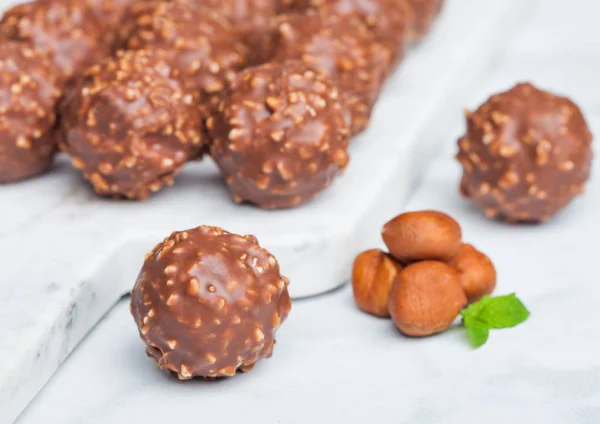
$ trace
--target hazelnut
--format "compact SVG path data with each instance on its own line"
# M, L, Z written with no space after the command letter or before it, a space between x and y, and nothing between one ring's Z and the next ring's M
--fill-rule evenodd
M467 299L460 283L460 276L457 270L448 264L437 261L422 261L406 267L398 276L390 294L389 311L395 324L401 332L409 336L426 336L442 332L449 328L467 302Z
M364 252L357 256L354 262L352 276L352 285L354 297L357 304L360 309L368 313L381 317L390 317L388 306L390 291L395 280L403 267L384 252L378 249L373 249Z
M462 233L460 225L452 218L446 214L436 211L426 210L428 211L410 212L399 215L384 225L382 232L382 237L392 256L403 262L409 262L423 260L440 260L445 261L450 259L457 254L461 244Z
M460 275L460 282L470 303L475 302L481 299L483 296L491 294L495 287L496 283L496 270L491 260L484 254L469 244L463 244L458 253L449 263L457 269Z

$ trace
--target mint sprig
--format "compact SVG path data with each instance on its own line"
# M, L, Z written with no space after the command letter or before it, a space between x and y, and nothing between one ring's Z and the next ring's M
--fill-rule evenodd
M466 308L461 314L471 342L474 347L479 347L486 343L488 339L490 329L497 329L510 328L520 324L529 318L530 313L521 301L513 294L495 297L485 296L479 301Z

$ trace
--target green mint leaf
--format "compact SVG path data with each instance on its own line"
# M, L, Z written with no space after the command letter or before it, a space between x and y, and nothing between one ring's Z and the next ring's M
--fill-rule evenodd
M489 302L491 297L485 295L482 299L475 303L469 305L466 309L461 312L463 319L469 318L478 318L485 307Z
M487 342L489 335L489 328L487 324L476 319L468 316L464 318L464 324L467 329L469 338L473 347L477 348L481 346Z
M489 328L496 329L510 328L522 323L529 317L530 313L521 301L520 301L514 293L509 295L490 298L487 299L484 306L478 312L477 319L488 324Z

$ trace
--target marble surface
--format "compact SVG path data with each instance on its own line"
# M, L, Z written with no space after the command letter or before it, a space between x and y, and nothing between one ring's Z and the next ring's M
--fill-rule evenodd
M376 109L370 129L352 143L352 162L346 174L316 201L295 210L268 212L233 204L213 165L208 161L188 166L172 189L164 190L146 203L110 201L96 197L62 157L51 172L36 180L0 187L0 255L3 259L3 274L0 280L0 398L0 423L14 419L33 397L69 353L93 326L132 286L145 253L170 232L205 224L222 226L230 231L256 234L263 245L276 255L284 272L294 283L290 294L300 297L324 292L340 285L347 279L351 259L368 239L376 243L378 222L399 208L434 148L443 138L447 123L456 119L474 81L483 74L526 8L522 0L451 0L431 36L414 51L387 85Z
M323 296L295 301L288 321L282 326L273 358L259 364L253 372L220 382L193 381L182 383L158 371L144 353L125 300L121 301L81 344L19 419L18 423L158 423L182 421L304 424L310 422L435 424L439 423L594 424L600 422L600 320L597 313L600 294L596 241L600 233L600 160L594 163L593 176L585 195L544 226L511 226L487 220L456 193L460 170L452 156L463 124L456 119L454 129L443 135L444 146L419 185L405 209L438 208L460 218L465 238L491 256L499 271L498 295L516 291L532 312L530 320L518 328L493 332L487 345L477 350L470 348L461 327L427 340L401 337L389 322L362 314L354 306L348 286ZM545 0L538 3L537 12L511 44L510 52L497 62L495 71L465 106L475 107L492 92L504 89L519 80L532 80L542 87L568 94L581 105L595 134L600 134L600 86L597 79L600 71L600 32L596 19L600 9L598 3L584 0ZM379 245L365 238L362 249Z

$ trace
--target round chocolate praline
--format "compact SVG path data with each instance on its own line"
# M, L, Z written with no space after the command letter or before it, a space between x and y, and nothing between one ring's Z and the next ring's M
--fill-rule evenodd
M287 288L289 281L281 275L277 261L268 251L260 247L254 236L240 236L214 227L202 226L188 231L176 232L157 245L147 257L132 292L131 301L131 312L138 326L141 337L148 346L147 353L156 360L158 367L176 373L180 379L199 377L215 378L235 375L237 370L248 371L261 359L272 356L275 340L275 332L290 312L291 303Z
M498 217L513 222L535 222L546 221L582 192L589 175L593 155L591 149L592 136L580 110L571 100L538 89L530 84L519 84L510 90L493 96L476 111L467 113L467 134L458 140L459 152L457 156L464 170L461 186L462 193L482 208L488 217Z
M29 46L14 42L0 43L0 96L2 103L0 110L0 183L12 182L40 174L50 167L56 148L56 141L53 130L56 118L54 107L61 94L55 72L47 56Z
M128 19L130 23L122 34L123 41L122 46L127 49L159 49L165 51L167 60L177 72L185 89L194 92L197 103L203 107L203 115L206 117L217 102L223 91L239 70L247 65L248 50L234 35L231 23L220 13L212 9L190 4L190 0L179 0L172 2L159 1L153 2L144 1L134 4L130 10Z
M339 91L325 75L316 72L301 62L289 61L281 63L271 63L248 69L240 73L232 82L229 94L222 99L219 105L218 113L208 119L206 124L212 138L211 155L220 168L236 202L249 202L265 209L273 209L294 207L309 201L331 184L333 180L346 166L349 160L347 152L349 133L346 121L347 113L341 104Z
M403 0L408 2L413 12L412 14L413 18L410 31L408 37L410 42L416 42L423 38L429 31L433 22L440 13L443 6L444 0Z
M63 80L69 80L89 67L110 54L111 33L107 31L105 26L97 19L94 13L85 2L78 0L39 0L12 7L5 12L0 23L0 36L4 39L12 40L27 44L43 52L48 54Z
M406 48L410 41L407 37L412 33L412 27L414 19L414 10L407 0L284 0L284 11L305 13L312 10L322 15L351 16L358 17L374 36L376 41L386 47L390 53L390 68L394 67L401 61L405 54Z
M171 67L155 52L139 50L123 52L89 69L62 107L61 120L62 141L66 152L73 156L73 165L82 171L86 179L90 181L97 193L108 196L143 200L166 184L172 184L173 178L189 157L202 149L201 115L190 94L183 90Z
M387 49L375 41L367 27L355 17L350 15L323 15L309 11L305 14L292 14L282 16L278 21L278 33L275 43L275 60L284 60L295 59L303 61L306 65L329 76L337 85L344 94L344 99L351 115L351 133L357 134L365 130L368 125L372 109L380 93L389 65L390 55Z

